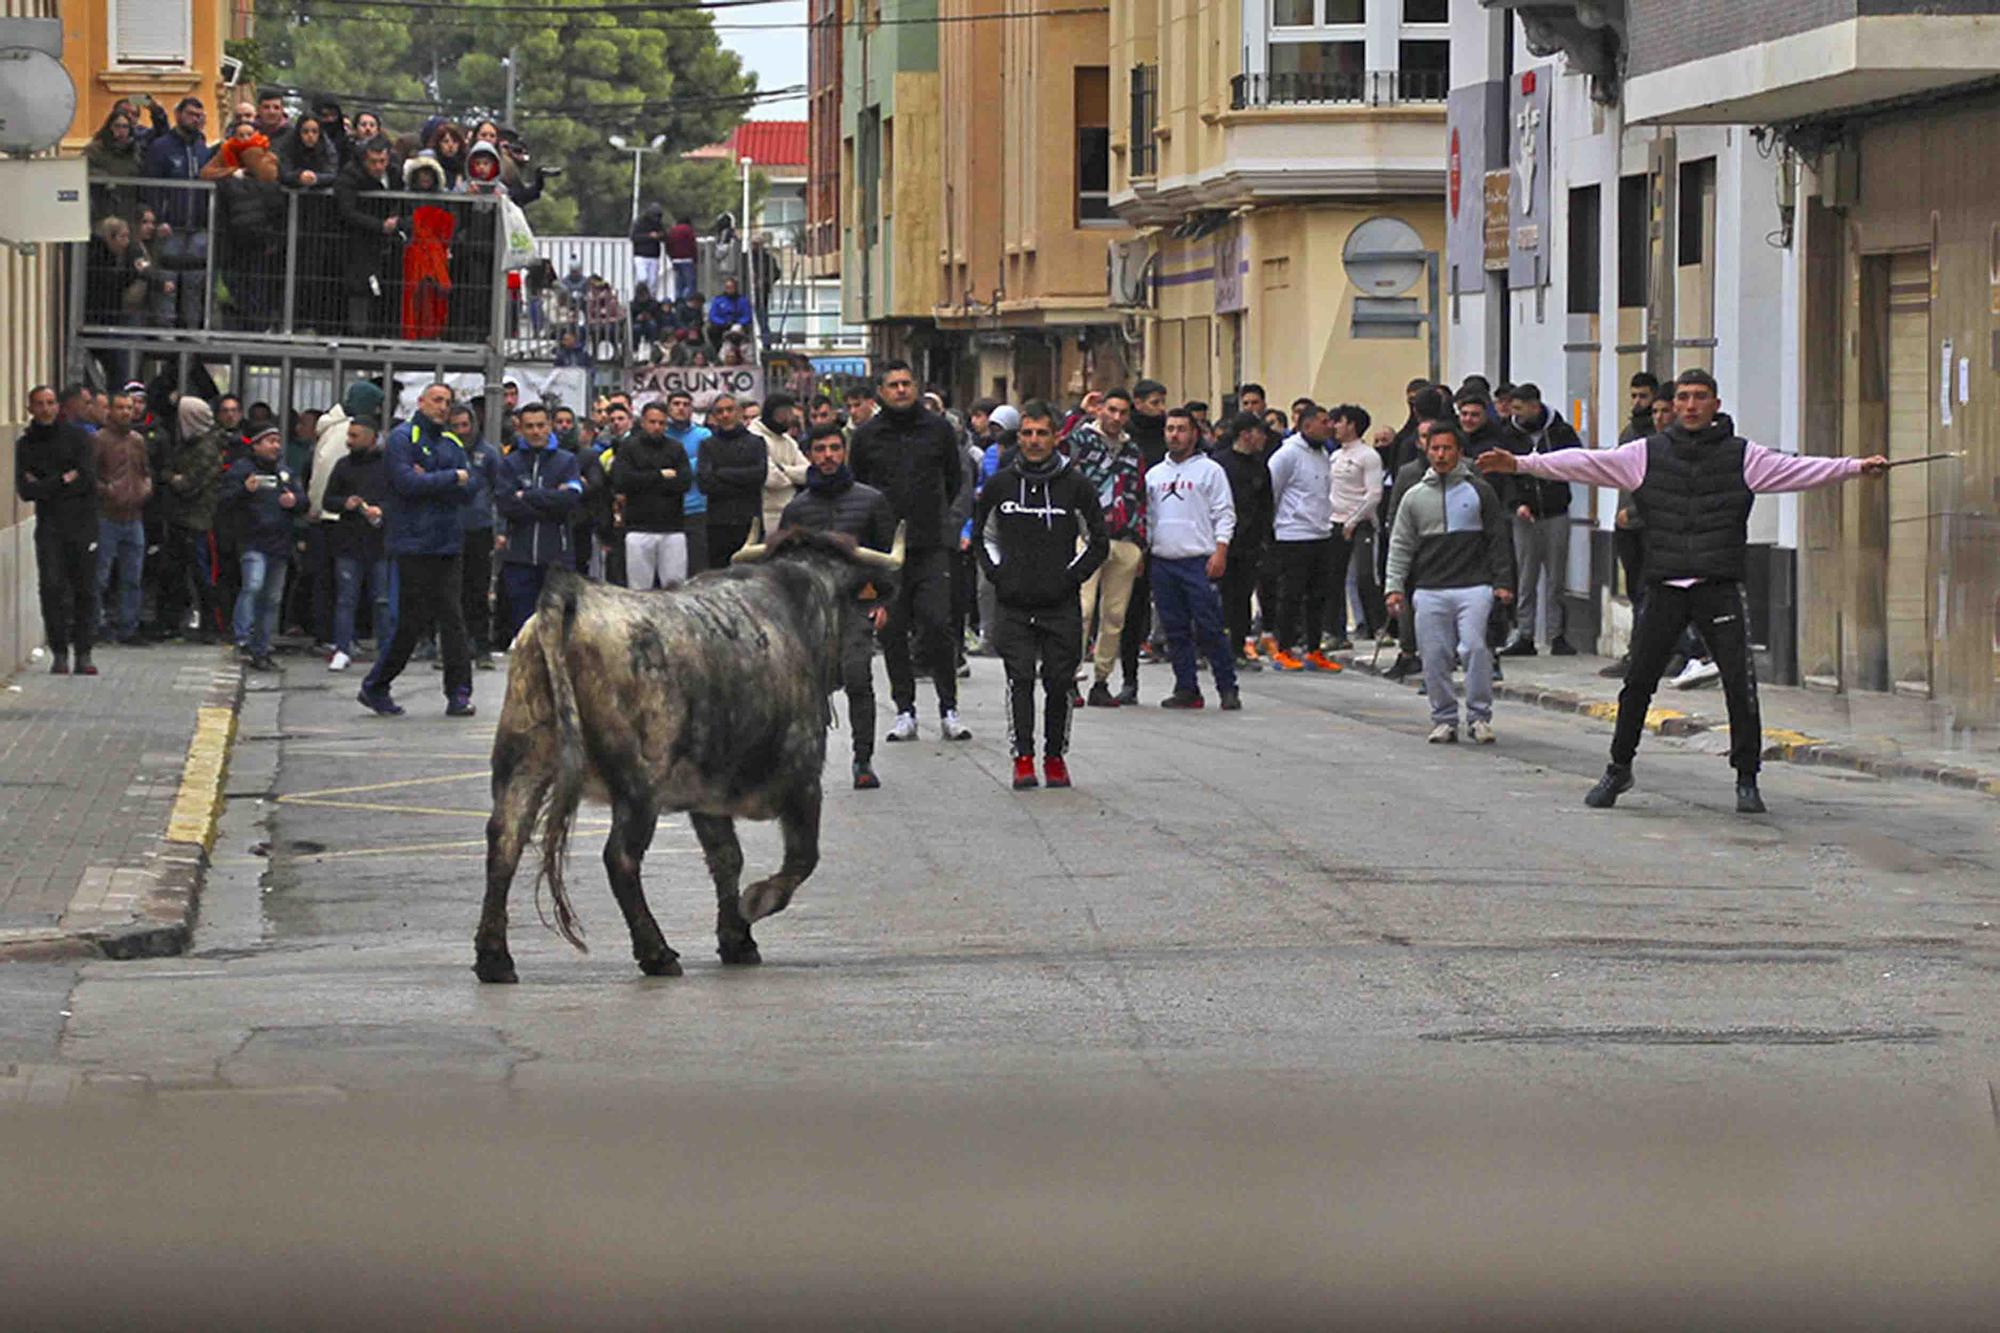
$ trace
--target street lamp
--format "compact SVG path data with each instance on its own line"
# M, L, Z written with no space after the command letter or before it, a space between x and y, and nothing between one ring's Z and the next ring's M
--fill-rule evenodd
M632 223L636 224L640 214L641 174L643 156L648 153L660 151L668 137L663 133L654 136L647 144L630 144L622 135L608 135L608 142L615 150L633 153Z

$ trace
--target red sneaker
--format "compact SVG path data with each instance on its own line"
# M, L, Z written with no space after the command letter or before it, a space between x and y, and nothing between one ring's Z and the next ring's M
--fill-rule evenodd
M1039 785L1032 756L1017 756L1014 761L1013 789L1018 790L1032 789Z
M1044 781L1047 788L1069 788L1072 784L1065 760L1059 756L1046 757L1043 764Z

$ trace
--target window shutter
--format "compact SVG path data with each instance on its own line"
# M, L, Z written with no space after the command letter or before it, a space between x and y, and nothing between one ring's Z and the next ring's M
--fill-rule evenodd
M156 66L178 68L191 68L191 0L113 0L113 64L119 66Z

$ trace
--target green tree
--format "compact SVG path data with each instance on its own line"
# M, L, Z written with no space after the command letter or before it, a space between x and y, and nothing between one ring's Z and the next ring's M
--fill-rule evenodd
M516 61L515 120L538 165L563 168L528 216L546 234L622 235L630 221L631 156L608 145L612 133L638 144L664 134L663 151L645 156L642 196L703 221L736 206L738 181L726 163L683 163L681 153L724 139L755 100L755 80L718 41L707 12L673 0L647 12L594 12L547 5L545 13L529 12L522 0L457 0L452 5L315 0L259 0L257 35L272 78L316 95L336 96L350 117L364 109L377 110L391 138L415 134L429 117L443 115L466 124L503 117L509 55Z

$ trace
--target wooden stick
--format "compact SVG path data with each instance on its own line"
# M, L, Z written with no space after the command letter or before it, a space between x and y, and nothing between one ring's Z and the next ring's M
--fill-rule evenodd
M1907 459L1892 460L1887 464L1891 468L1919 464L1950 459L1956 459L1964 457L1965 451L1955 451L1935 453Z

